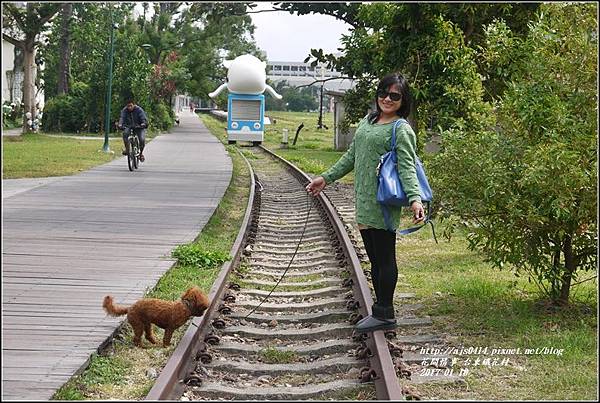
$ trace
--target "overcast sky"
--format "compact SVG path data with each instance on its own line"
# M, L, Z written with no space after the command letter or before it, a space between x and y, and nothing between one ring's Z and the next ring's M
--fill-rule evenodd
M254 37L258 47L266 52L268 61L278 61L301 62L308 56L311 48L322 48L325 53L336 53L341 46L340 40L342 34L348 34L350 25L329 16L316 14L311 14L300 16L286 12L276 11L250 14L256 27ZM260 2L254 10L273 9L271 3Z

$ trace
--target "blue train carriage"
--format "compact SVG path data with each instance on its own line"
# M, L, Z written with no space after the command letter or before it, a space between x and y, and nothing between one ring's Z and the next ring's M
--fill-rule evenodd
M228 96L228 114L227 131L229 144L233 144L237 141L250 141L256 145L261 143L264 139L264 121L265 99L264 95L260 94L256 95L230 93Z

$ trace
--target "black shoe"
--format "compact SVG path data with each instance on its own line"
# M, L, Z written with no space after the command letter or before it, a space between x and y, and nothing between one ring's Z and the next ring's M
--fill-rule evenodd
M388 330L395 329L397 326L396 320L392 319L381 319L371 316L367 316L365 320L355 326L355 330L358 334L379 330Z
M123 150L122 153L122 155L127 156L125 155L129 155L128 154L127 150Z

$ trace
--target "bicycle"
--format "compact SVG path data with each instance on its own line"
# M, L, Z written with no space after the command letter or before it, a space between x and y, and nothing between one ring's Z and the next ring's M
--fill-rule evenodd
M128 163L128 167L130 171L133 171L139 167L139 157L141 153L140 151L139 140L138 136L135 133L135 129L141 129L144 127L140 126L129 127L125 126L124 129L127 135L127 141L129 145L129 152L127 153Z

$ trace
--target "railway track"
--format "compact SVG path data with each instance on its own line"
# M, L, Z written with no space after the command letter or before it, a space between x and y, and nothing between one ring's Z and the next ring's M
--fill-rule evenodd
M247 148L252 163L251 172L256 181L252 183L247 212L239 234L232 249L232 260L225 264L210 293L211 305L202 317L194 319L148 395L147 400L175 399L188 400L232 399L236 400L335 399L403 400L394 362L403 352L394 342L395 333L379 331L363 335L353 333L354 323L370 312L371 294L357 255L344 225L326 197L320 196L313 200L304 190L308 177L264 148ZM268 295L287 268L286 275L273 292Z

